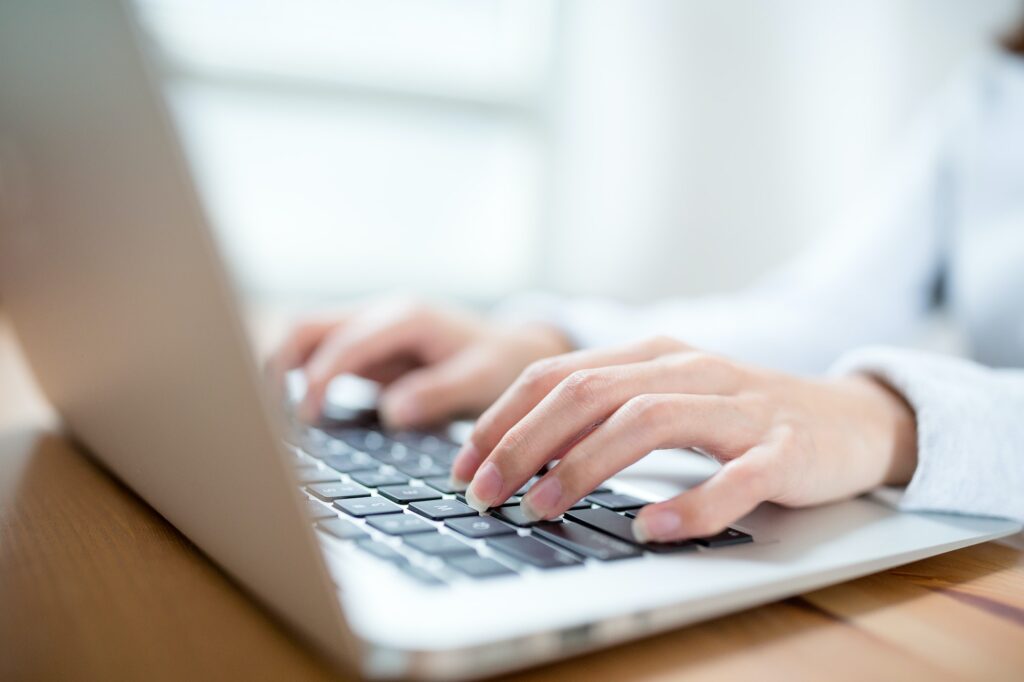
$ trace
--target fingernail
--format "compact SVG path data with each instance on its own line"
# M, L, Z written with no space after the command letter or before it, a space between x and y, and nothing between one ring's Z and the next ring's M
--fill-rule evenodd
M485 511L500 493L503 486L503 481L500 471L492 462L485 462L476 473L466 493L467 505L479 512Z
M521 502L521 510L529 521L538 521L545 518L558 508L562 495L562 487L559 479L553 475L544 478L532 487Z
M633 535L642 543L663 541L675 538L681 529L681 523L679 515L669 510L654 510L642 516L637 516L632 525Z
M457 482L461 483L463 488L467 486L478 468L482 462L482 458L478 450L472 442L467 442L462 447L453 460L451 472L451 479L453 483Z

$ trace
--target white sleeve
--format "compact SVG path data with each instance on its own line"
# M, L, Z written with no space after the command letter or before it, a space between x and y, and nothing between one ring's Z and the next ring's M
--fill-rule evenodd
M735 294L690 298L673 298L634 308L608 299L590 298L567 299L537 294L516 297L499 308L500 315L544 321L561 329L577 347L592 347L626 342L664 333L704 349L748 362L799 373L820 373L845 350L872 343L900 343L912 339L933 303L934 288L944 262L943 204L948 176L947 142L966 99L962 84L943 93L899 149L884 175L825 241L761 283Z
M842 357L831 370L835 374L863 373L876 376L904 396L916 413L918 440L918 463L914 476L902 495L898 505L905 510L947 512L1004 517L1024 523L1024 371L990 369L967 360L904 349L876 347L856 350Z

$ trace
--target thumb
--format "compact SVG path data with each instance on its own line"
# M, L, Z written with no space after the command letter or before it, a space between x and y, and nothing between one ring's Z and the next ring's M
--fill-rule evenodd
M407 428L426 425L444 421L459 413L480 408L488 402L486 375L489 363L481 353L461 352L444 361L405 374L386 388L381 399L381 411L385 422L392 427Z
M727 463L706 481L667 501L644 507L633 522L633 532L641 542L666 542L696 537L704 537L716 534L754 509L758 504L771 498L775 487L775 475L763 446L756 446L744 455Z

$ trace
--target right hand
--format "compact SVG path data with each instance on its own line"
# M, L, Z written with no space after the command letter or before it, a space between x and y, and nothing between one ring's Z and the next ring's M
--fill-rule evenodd
M362 305L330 317L296 325L266 364L272 380L280 386L286 371L302 367L307 381L307 391L296 412L300 419L313 424L320 417L329 381L340 374L353 373L383 384L379 410L384 421L395 428L423 427L464 414L477 414L486 408L507 388L527 365L541 358L566 352L572 347L561 333L544 325L507 326L464 310L404 300L395 300Z

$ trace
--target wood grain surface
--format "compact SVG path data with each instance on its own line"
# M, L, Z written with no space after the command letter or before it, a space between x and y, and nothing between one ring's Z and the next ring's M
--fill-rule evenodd
M164 679L182 680L267 679L312 680L332 678L337 674L248 598L184 537L67 438L33 386L6 326L0 317L0 680L71 679L77 680ZM1024 553L990 542L798 597L506 678L531 681L712 680L940 680L949 679L1024 680Z

